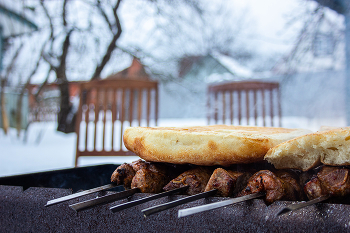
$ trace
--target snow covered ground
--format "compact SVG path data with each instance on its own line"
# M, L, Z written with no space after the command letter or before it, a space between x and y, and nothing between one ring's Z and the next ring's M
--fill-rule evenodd
M24 143L24 133L18 138L14 129L11 129L8 135L4 135L3 130L0 128L0 176L7 176L28 173L53 170L57 169L70 168L74 167L76 140L76 134L71 134L67 135L56 131L56 124L53 122L44 122L40 123L34 123L30 125L27 134L27 141ZM309 129L316 132L320 126L345 126L345 119L313 119L285 117L282 123L282 127L293 128L302 128ZM79 166L83 166L109 163L118 164L125 162L130 162L135 160L139 157L130 156L128 157L83 157L79 159ZM206 125L206 119L159 119L159 126L179 126Z

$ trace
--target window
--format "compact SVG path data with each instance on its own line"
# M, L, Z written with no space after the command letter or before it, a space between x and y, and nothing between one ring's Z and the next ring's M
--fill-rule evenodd
M313 47L313 52L316 57L332 55L334 50L334 42L333 35L331 34L326 34L318 33L315 37Z

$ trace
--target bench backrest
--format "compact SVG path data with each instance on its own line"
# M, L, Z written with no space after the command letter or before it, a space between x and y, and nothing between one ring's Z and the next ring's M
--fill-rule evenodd
M136 155L124 148L123 141L123 133L126 127L133 126L156 126L158 118L158 85L157 81L125 80L101 80L81 83L80 100L76 121L76 127L77 137L75 166L77 166L79 157L84 156L117 156Z
M279 83L273 82L241 81L243 82L234 82L219 84L213 84L208 86L207 99L207 116L208 124L232 124L230 125L238 124L262 126L281 126L281 109L280 98Z

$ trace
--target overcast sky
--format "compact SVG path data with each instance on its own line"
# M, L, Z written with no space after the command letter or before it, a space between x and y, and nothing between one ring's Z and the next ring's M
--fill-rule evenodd
M271 49L288 49L292 43L292 39L291 39L293 31L286 31L285 27L288 20L291 15L299 9L300 11L300 3L306 0L246 0L244 1L236 0L231 3L248 10L249 17L251 17L251 21L255 24L251 25L256 32L261 37L256 38L257 42L261 42L265 47L266 45L266 50Z

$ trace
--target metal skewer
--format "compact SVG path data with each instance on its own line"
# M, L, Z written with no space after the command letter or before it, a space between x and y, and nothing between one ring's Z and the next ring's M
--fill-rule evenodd
M133 201L114 206L109 209L114 213L143 203L157 199L163 197L172 195L180 192L185 190L190 186L185 186L176 189L165 192L164 192L147 197Z
M213 203L199 206L185 209L182 209L178 211L178 218L179 218L191 215L202 212L219 208L229 205L241 202L248 200L254 199L260 197L265 196L265 193L253 193L255 194L251 194L244 196L223 201Z
M46 207L67 201L83 196L97 192L107 190L118 186L120 185L113 184L109 184L107 185L106 185L83 191L79 192L69 195L59 198L48 201L46 205L45 205Z
M105 204L122 199L130 196L136 193L141 191L137 188L133 188L135 189L132 189L120 192L114 193L107 195L99 197L85 201L70 205L68 206L70 207L76 211L78 212L79 211L84 210L100 205Z
M197 200L203 198L211 196L213 196L217 191L218 190L214 189L212 190L194 195L183 198L170 202L159 205L142 210L142 212L144 215L146 217L155 213L172 208L177 206L183 204Z
M324 195L326 196L321 196L312 200L300 203L294 204L292 204L282 209L277 215L278 216L282 215L291 211L297 210L314 204L319 203L326 200L330 198L330 195Z

